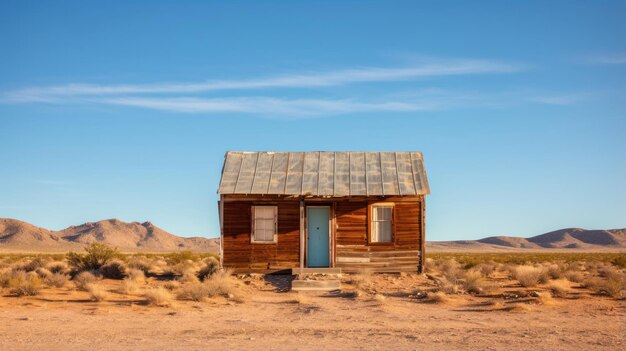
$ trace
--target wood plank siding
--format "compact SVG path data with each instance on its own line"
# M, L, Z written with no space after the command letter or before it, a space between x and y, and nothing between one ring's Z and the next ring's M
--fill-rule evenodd
M360 269L369 269L375 272L414 272L418 270L424 235L422 217L423 196L399 197L362 196L353 198L305 198L305 205L330 204L334 218L334 226L331 230L334 257L331 265L348 272ZM270 272L300 267L300 198L280 196L250 197L238 195L223 195L221 206L222 211L223 263L225 267L232 268L237 272ZM369 223L368 206L377 202L394 202L394 229L392 242L383 244L368 244ZM255 205L278 205L277 226L277 243L251 243L251 208ZM363 176L359 168L357 175ZM360 192L365 189L351 189Z

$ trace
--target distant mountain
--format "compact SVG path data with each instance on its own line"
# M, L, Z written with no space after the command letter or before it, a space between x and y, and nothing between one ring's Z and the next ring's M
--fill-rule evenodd
M506 236L496 236L475 240L441 241L427 241L426 250L432 252L456 252L460 251L477 252L520 251L602 251L626 251L626 229L598 230L589 230L578 228L567 228L527 238Z
M184 238L174 235L159 228L148 222L141 223L137 222L128 223L115 219L111 219L71 226L60 231L52 231L29 224L25 222L13 219L0 219L0 251L27 251L60 252L72 250L81 250L87 243L98 242L113 246L124 252L167 252L187 250L199 252L216 252L220 249L218 239L210 239L199 237Z

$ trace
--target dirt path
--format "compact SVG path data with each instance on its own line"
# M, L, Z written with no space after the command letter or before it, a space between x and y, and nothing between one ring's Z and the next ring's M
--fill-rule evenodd
M626 305L625 301L599 297L591 299L570 300L555 306L533 306L530 311L496 311L484 309L479 301L465 301L459 306L419 303L405 297L389 297L382 302L366 297L355 299L309 295L299 303L294 301L296 293L278 293L259 290L244 303L236 304L222 300L201 303L178 301L171 307L149 307L124 300L95 303L82 300L61 303L59 296L23 298L0 297L0 350L220 350L243 349L272 350L384 350L445 350L456 349L479 350L619 350L626 346Z

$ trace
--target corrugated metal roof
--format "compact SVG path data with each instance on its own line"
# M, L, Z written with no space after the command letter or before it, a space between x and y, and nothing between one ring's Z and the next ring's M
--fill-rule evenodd
M226 152L222 176L218 193L224 194L271 195L290 195L335 196L386 196L421 195L430 193L421 152L233 152Z

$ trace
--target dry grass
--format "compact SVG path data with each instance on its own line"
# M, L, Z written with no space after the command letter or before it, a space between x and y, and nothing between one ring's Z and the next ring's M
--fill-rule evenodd
M583 282L584 278L584 274L582 272L574 271L569 271L565 273L565 275L566 279L572 282L579 283Z
M85 271L76 275L72 280L78 290L88 291L88 285L95 283L97 279L93 274L87 271Z
M131 295L137 293L140 289L140 284L136 280L129 278L125 278L122 282L122 291L126 294Z
M52 273L68 273L68 267L66 263L61 261L54 261L50 263L45 267Z
M596 291L601 294L605 294L614 297L620 297L621 293L625 288L626 280L623 273L613 270L605 274L605 279L601 280L600 284L596 286Z
M554 280L550 282L549 281L548 287L552 293L553 296L558 297L565 297L569 291L570 287L569 282L565 279L560 279L558 280Z
M198 278L203 281L207 278L212 276L219 271L220 267L219 262L215 257L208 257L208 258L204 260L204 266L201 267L197 274Z
M178 289L181 287L181 283L177 281L167 281L162 284L162 285L164 288L170 291L173 291Z
M104 301L107 295L106 290L99 285L95 283L91 283L86 285L86 290L89 294L91 300L99 302Z
M173 295L166 289L162 287L158 287L156 288L152 288L145 291L144 296L147 304L150 305L164 307L172 305Z
M523 265L515 268L513 272L513 278L519 282L521 286L526 287L532 287L537 285L543 280L546 275L544 269L540 267L536 267L528 265Z
M205 300L205 299L220 295L227 297L230 295L234 295L235 290L234 287L234 278L231 277L229 270L225 272L219 272L214 274L203 282L201 283L195 282L184 284L177 296L180 299L186 300L201 301Z
M144 282L145 280L145 276L144 271L134 268L130 268L129 270L128 268L126 275L127 275L127 279L129 279L136 282Z
M104 266L100 267L99 271L105 278L114 279L123 279L127 274L128 269L125 263L118 259L110 259Z
M127 266L132 269L141 270L144 274L148 274L151 272L155 271L156 266L155 261L151 259L144 256L132 256L127 259Z
M486 280L483 274L479 270L473 269L466 272L461 282L464 289L469 292L477 293L481 293L485 291L487 286L486 284Z
M438 292L429 292L424 300L426 302L440 304L448 304L452 303L453 300L445 293L441 291L436 291Z
M41 279L36 273L32 272L27 272L20 270L14 270L9 272L7 277L3 278L3 285L8 288L11 295L18 296L34 296L40 294L41 284Z
M64 286L67 282L69 280L69 276L63 273L62 273L56 272L58 273L52 273L46 277L44 278L44 282L48 285L52 287L60 288Z

